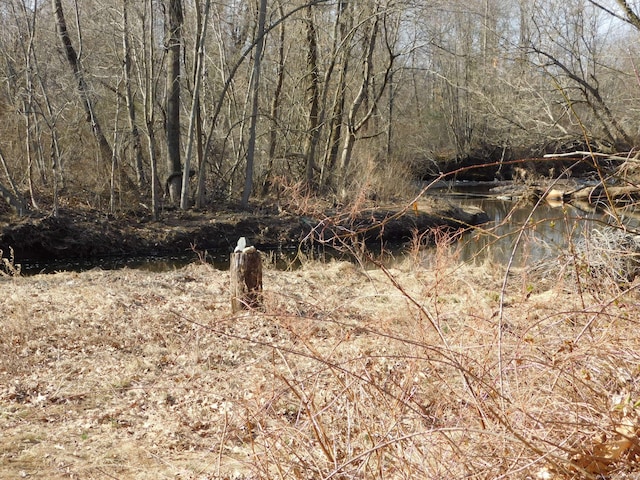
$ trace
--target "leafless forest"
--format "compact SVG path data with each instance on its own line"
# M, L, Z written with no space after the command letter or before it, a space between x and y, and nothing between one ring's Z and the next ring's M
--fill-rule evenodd
M101 211L122 212L143 208L155 217L162 205L209 207L228 200L244 204L293 184L346 201L353 195L389 196L406 180L446 171L448 163L468 159L480 162L540 157L545 153L587 145L598 151L632 151L638 137L640 6L625 0L464 0L310 0L252 0L3 0L0 6L0 40L2 88L0 92L0 193L5 200L2 209L56 211L61 206L87 205Z

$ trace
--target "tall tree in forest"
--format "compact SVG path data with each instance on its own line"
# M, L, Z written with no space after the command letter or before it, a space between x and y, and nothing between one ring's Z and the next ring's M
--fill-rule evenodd
M185 156L182 180L180 208L184 210L189 207L189 189L190 165L194 142L201 146L200 129L200 91L204 69L204 63L205 43L210 5L210 0L206 0L204 8L204 12L201 21L199 14L197 46L195 74L192 103L189 122L187 150ZM196 0L196 7L199 11L200 6L200 2ZM203 161L201 154L199 160Z
M204 204L204 194L206 185L205 166L205 155L203 133L202 102L201 103L202 94L200 93L201 87L197 88L197 96L194 92L194 116L195 126L190 125L189 130L190 134L193 133L194 137L198 167L197 183L194 197L194 203L196 208L202 208ZM205 20L203 20L203 13L201 10L201 0L196 0L196 23L198 27L195 46L194 57L196 59L194 69L194 85L199 82L202 83L206 74L205 63L205 31L208 27L211 4L210 0L206 0L204 11ZM185 169L190 176L192 169ZM183 175L183 184L185 183L185 179Z
M136 173L138 187L141 188L145 186L147 182L143 167L142 148L140 134L136 120L136 113L131 76L132 61L131 56L129 16L129 7L132 0L122 0L123 32L123 68L127 109L133 148L133 162Z
M254 63L253 67L251 88L252 102L248 144L247 148L245 182L241 200L242 206L246 208L253 188L254 161L256 141L256 130L258 113L259 97L259 84L261 69L262 54L264 46L265 27L267 4L267 0L260 0L258 10L258 27L256 33L256 46L254 56Z
M396 55L392 50L392 46L386 41L385 45L388 56L382 79L379 83L374 82L376 74L374 67L374 57L381 21L386 14L382 6L377 1L368 23L368 30L364 38L364 45L362 57L362 75L359 88L350 106L346 121L347 130L344 136L339 164L339 188L341 197L348 192L344 190L348 183L349 169L358 131L365 127L376 110L380 99L386 90ZM361 113L360 109L366 103L367 109Z
M141 15L143 30L146 34L141 36L142 42L142 61L137 61L138 75L141 79L141 94L143 98L144 110L144 119L151 174L151 206L153 220L158 220L159 216L160 192L160 184L158 174L158 150L155 132L156 114L156 99L159 76L156 66L156 40L154 27L156 22L155 17L154 0L145 0Z
M276 74L276 84L272 96L270 112L270 123L268 139L268 152L267 165L263 181L262 192L263 195L267 193L271 184L276 152L278 127L280 112L282 89L283 91L285 68L285 22L282 22L279 27L278 44L278 52ZM284 17L282 4L279 2L279 12L281 17Z
M34 55L34 42L36 29L37 11L37 1L32 12L29 16L23 3L19 2L20 13L23 19L25 33L21 33L20 38L24 62L25 87L22 97L22 110L25 122L25 148L27 160L27 175L31 204L34 209L39 209L34 190L34 163L41 164L45 163L37 160L43 157L39 141L40 121L36 111L33 59ZM15 7L12 3L12 8L19 30L21 27ZM44 182L45 177L44 168L40 168L40 175Z
M167 0L168 4L165 7L165 26L167 58L166 86L167 90L166 111L166 126L167 160L168 177L167 184L171 201L178 202L180 198L182 175L181 177L180 128L181 64L183 13L182 0Z
M315 22L313 16L313 10L311 4L307 9L306 24L307 70L307 102L309 106L306 137L304 152L306 160L305 175L305 179L308 186L312 185L314 175L316 148L319 136L319 82L318 49Z
M340 187L345 187L347 180L348 169L351 161L353 149L356 139L356 134L359 128L367 118L358 121L357 115L363 103L368 96L374 73L373 57L379 29L379 17L378 12L374 12L371 16L369 24L369 29L367 33L362 58L362 75L359 89L351 104L347 118L347 130L345 134L340 160L339 166L341 181Z
M334 28L333 56L338 66L338 78L333 99L330 115L328 119L329 129L325 151L325 157L322 165L320 183L320 187L333 186L342 132L344 111L346 102L347 82L347 75L349 68L350 51L348 39L353 22L353 16L348 13L347 8L351 5L353 9L353 3L346 0L339 0ZM324 93L328 93L327 86Z
M94 135L98 143L103 164L111 160L113 154L111 147L104 134L99 121L95 113L93 103L89 94L89 88L86 83L80 60L73 45L68 31L61 0L52 0L52 4L54 12L57 32L70 67L75 77L77 89L83 104L86 115L86 119L90 124Z
M58 128L56 124L56 117L49 92L45 86L44 76L41 72L35 47L32 43L35 39L36 26L39 9L39 0L34 0L30 12L22 1L17 2L27 25L30 25L29 29L30 47L26 56L26 73L31 79L34 96L37 84L41 100L38 112L33 111L34 121L41 116L48 128L50 137L51 177L53 200L51 211L53 216L58 216L58 204L59 188L64 186L64 174L61 167L61 152ZM47 176L42 166L41 176L44 184ZM43 145L38 144L38 153L43 154Z

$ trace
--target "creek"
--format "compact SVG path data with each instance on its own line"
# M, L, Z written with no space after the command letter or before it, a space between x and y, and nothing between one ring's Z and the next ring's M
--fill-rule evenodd
M31 275L43 273L52 273L64 271L72 271L79 272L97 268L105 270L114 270L124 268L139 269L151 272L162 272L180 268L195 262L205 262L220 270L229 270L229 251L221 252L203 252L199 255L193 252L167 256L124 256L118 255L98 258L50 261L29 261L21 262L21 273L25 275ZM278 269L288 269L295 256L292 250L268 251L269 261L273 262Z
M524 267L567 252L572 242L607 224L607 215L586 208L582 209L570 204L550 204L544 201L536 203L520 201L516 197L510 198L498 195L489 189L495 185L458 183L453 185L428 190L427 195L458 206L479 208L487 214L489 222L460 236L453 246L455 253L461 261L479 264L488 261L506 265L510 261L515 267ZM96 268L106 269L135 268L158 272L179 268L188 264L205 260L221 271L229 268L229 253L225 251L207 253L202 258L193 252L169 256L150 256L132 257L118 256L74 261L22 262L22 273L28 275L61 271L80 271ZM297 268L300 264L297 248L266 252L269 261L279 269ZM322 251L305 252L305 256L322 260L350 258L345 254L326 250ZM408 250L407 245L386 246L385 252L391 263L404 257ZM434 252L429 246L425 253Z
M569 251L572 243L589 236L592 231L607 225L609 216L587 206L583 208L567 203L541 201L535 202L502 196L489 190L489 186L457 184L453 187L437 189L428 193L440 199L446 199L460 206L471 206L482 209L491 220L481 227L466 232L456 243L456 253L461 261L479 263L489 261L505 265L511 261L512 265L518 267L526 267Z

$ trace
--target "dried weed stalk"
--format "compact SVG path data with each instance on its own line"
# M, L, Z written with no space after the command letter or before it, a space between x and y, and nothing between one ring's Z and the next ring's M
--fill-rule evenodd
M371 461L370 452L389 447L406 453L405 447L419 438L428 437L430 446L438 444L438 457L413 463L404 455L403 462L409 469L399 474L397 478L411 478L408 472L432 478L445 474L452 477L592 479L615 475L625 478L626 472L638 471L640 396L639 384L631 379L637 370L636 339L629 339L624 332L637 321L631 314L638 298L635 286L615 291L615 297L603 304L601 295L586 299L581 290L564 290L562 282L533 296L534 286L522 297L513 292L508 278L519 275L508 266L495 290L495 311L491 315L474 313L476 302L464 300L466 318L460 319L441 306L450 292L477 294L467 278L459 288L451 288L451 281L462 268L458 262L443 260L450 251L448 241L440 241L422 292L412 292L383 264L369 257L416 314L414 318L419 325L424 321L432 327L432 334L419 329L392 334L377 328L367 329L367 333L381 338L380 344L412 348L413 354L380 355L411 362L411 372L448 372L440 376L430 377L431 384L437 384L439 402L430 402L440 414L455 405L465 404L464 414L457 412L455 417L465 425L464 434L437 414L429 429L412 424L416 430L402 431L388 443L383 441L366 448L366 464L362 455L340 462L326 452L345 452L343 445L323 446L323 462L338 464L328 477L352 478L365 472ZM625 249L612 249L609 243L603 252L624 259L624 266L606 260L596 263L623 274L627 283L635 277L635 244L627 240ZM425 404L413 405L422 390L414 384L411 396L403 396L385 389L377 390L385 396L402 402L408 413L424 412ZM343 373L359 386L359 392L378 386L374 376L354 375L353 370ZM611 292L592 280L622 279L609 273L606 278L591 274L591 281L576 279L577 285L586 284L590 291ZM326 416L327 403L308 410L309 402L303 401L308 417ZM340 434L318 434L318 423L313 423L316 441L323 445L327 438L340 438ZM415 262L421 239L415 238L413 257L415 271L424 267ZM459 337L454 329L465 330L464 326L476 329L472 335ZM285 383L297 398L302 398L290 379ZM458 455L456 468L447 467L439 461L449 462ZM361 398L360 405L376 404L372 397ZM377 404L368 413L377 412L381 405ZM304 466L317 465L318 459ZM387 405L384 411L395 411ZM517 240L524 234L524 225ZM553 274L560 278L560 269Z
M14 249L10 247L10 254L8 258L3 256L3 252L0 248L0 264L3 268L0 268L0 276L6 276L15 277L21 275L21 265L15 263Z

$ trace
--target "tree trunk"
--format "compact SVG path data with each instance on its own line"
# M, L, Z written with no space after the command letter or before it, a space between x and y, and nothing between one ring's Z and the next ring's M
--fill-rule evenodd
M198 169L197 182L195 194L195 207L199 209L203 207L206 182L206 158L204 149L203 134L203 128L201 102L200 95L197 96L195 108L195 125L196 153L198 164ZM200 12L200 0L195 4L198 12L198 25L200 25L200 34L204 34L202 29L206 29L208 21L202 22ZM210 10L210 0L205 4L206 13L207 18ZM197 67L194 72L194 76L203 75L205 71L199 72ZM195 58L197 58L199 46L196 45ZM202 63L201 70L204 68L204 63ZM204 62L204 55L201 61ZM197 82L194 77L194 84Z
M156 86L157 84L155 62L154 64L156 43L153 26L155 22L153 6L153 0L146 0L144 8L143 26L148 35L143 37L143 41L142 62L136 62L139 68L143 68L143 87L142 91L144 107L144 122L146 130L151 176L151 206L152 216L154 220L159 220L160 200L160 183L157 168L158 164L157 151L157 146L154 127L155 123L155 112Z
M22 10L25 20L27 35L21 35L23 43L23 47L25 66L24 72L25 76L25 86L26 90L23 96L23 111L26 132L25 139L25 148L27 160L27 174L29 191L32 207L37 210L39 209L35 196L34 183L33 179L34 173L34 162L38 165L42 182L45 184L46 178L42 167L43 161L34 161L34 157L42 159L42 150L38 147L39 135L39 117L36 113L36 109L35 90L33 78L34 72L33 66L34 44L36 20L36 16L35 12L29 17L23 5ZM24 42L26 36L26 47Z
M366 49L363 56L363 63L362 80L359 90L352 103L347 118L347 131L344 140L339 164L340 180L340 189L346 188L348 172L354 146L356 139L356 132L358 128L356 124L356 116L361 106L368 95L373 73L373 53L374 53L379 24L378 15L374 14L374 16L367 41ZM363 121L359 122L362 126Z
M61 168L61 157L55 118L56 119L48 92L43 81L43 77L40 72L36 51L33 45L36 29L37 14L39 10L39 4L38 0L33 0L32 9L28 11L23 1L19 3L26 20L30 15L32 20L28 20L30 41L26 59L29 89L34 91L30 95L35 95L36 85L32 82L37 81L42 97L44 109L40 111L49 130L50 134L51 176L53 195L52 216L58 216L58 189L60 184L63 184L64 180ZM43 184L46 185L47 172L43 149L40 130L38 130L38 153L41 158L42 166L39 167ZM34 100L30 98L30 103ZM35 118L35 112L32 112Z
M119 144L119 125L118 125L120 106L121 104L119 92L119 85L116 90L116 101L113 132L113 145L111 162L110 181L110 213L115 213L116 209L116 175L118 167L118 153L120 149Z
M269 145L268 154L268 162L263 181L262 194L264 195L268 192L272 179L272 175L276 153L278 125L279 121L281 95L284 82L285 64L285 23L280 24L279 37L278 60L276 76L276 85L274 90L270 113ZM281 16L283 16L282 4L279 8Z
M326 151L321 174L320 184L321 188L328 186L334 186L335 181L336 167L342 134L343 116L346 100L346 92L347 74L349 66L349 49L345 47L340 49L339 45L343 43L347 38L350 27L348 21L352 21L352 16L346 15L346 10L348 6L347 0L339 0L338 12L334 30L336 33L336 39L334 47L334 55L337 55L338 50L342 50L342 61L339 68L339 76L335 92L330 120L329 132Z
M309 105L307 136L304 152L306 159L305 179L308 186L312 185L315 167L315 154L319 133L319 81L318 58L318 49L315 26L312 7L310 5L307 10L307 74L307 101Z
M33 112L34 99L33 98L33 85L30 76L31 76L29 66L26 70L27 80L26 78L27 88L27 97L23 102L26 135L25 136L25 148L27 160L27 173L29 192L32 207L37 211L39 208L35 196L33 181L34 149L37 148L36 141L33 137L34 132L37 128L37 118Z
M109 161L112 157L112 150L103 132L100 124L95 114L93 106L89 94L89 90L84 78L79 59L71 41L68 31L62 5L62 0L52 0L53 8L55 15L57 31L63 47L68 63L72 70L76 80L78 92L82 101L85 111L87 120L91 125L94 136L98 143L103 162Z
M133 162L136 173L138 187L142 189L147 183L143 165L142 148L140 134L136 121L136 113L132 89L131 74L131 59L130 36L128 16L128 11L130 0L123 0L123 51L124 63L123 68L124 72L125 90L129 123L133 147Z
M256 141L256 129L258 113L259 97L259 85L262 55L264 44L265 26L266 18L267 0L260 0L258 16L258 27L256 35L256 45L252 78L252 105L247 152L246 171L245 180L241 203L245 209L248 205L249 198L252 192L255 149Z
M199 100L204 64L204 58L205 42L210 5L210 0L206 0L204 11L203 19L200 25L200 37L198 40L193 96L189 124L187 149L184 162L182 181L181 200L180 205L181 209L186 210L189 206L189 182L191 166L191 157L193 149L194 137L197 132L199 124L199 112L200 104ZM194 141L200 143L201 139L197 136ZM199 1L196 7L199 8ZM204 160L201 157L200 161Z
M180 124L180 99L181 55L183 14L181 0L168 0L167 12L165 21L167 57L167 72L166 83L167 87L166 118L167 166L168 178L167 185L171 202L176 203L180 200L181 182Z
M379 103L388 85L395 59L398 55L393 52L393 45L388 38L384 38L388 56L387 62L382 81L376 86L374 70L374 53L381 22L385 26L387 25L386 16L381 11L381 7L378 3L372 13L371 27L364 46L362 80L359 90L351 105L347 118L347 132L344 139L339 168L340 176L340 194L345 195L348 184L349 168L356 139L356 133L361 129L366 126L376 111ZM368 109L358 116L358 112L364 103Z

